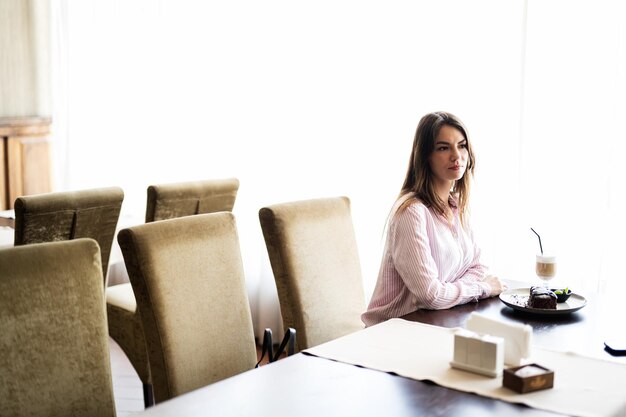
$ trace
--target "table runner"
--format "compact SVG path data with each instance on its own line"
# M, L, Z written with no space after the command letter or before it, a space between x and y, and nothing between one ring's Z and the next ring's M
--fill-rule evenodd
M451 368L449 363L453 355L453 336L456 330L398 319L392 319L379 324L304 351L311 355L396 374L416 380L429 380L441 386L513 403L519 403L539 409L579 416L626 416L626 365L614 362L585 357L577 354L552 351L536 347L532 348L532 361L554 370L554 388L525 394L520 394L502 387L502 377L491 378Z

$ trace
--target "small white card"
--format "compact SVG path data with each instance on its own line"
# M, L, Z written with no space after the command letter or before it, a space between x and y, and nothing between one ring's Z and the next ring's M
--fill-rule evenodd
M454 355L453 360L449 363L452 367L492 377L496 377L502 374L504 359L504 339L500 337L476 333L468 330L461 329L455 333L454 340Z
M473 312L468 319L466 323L466 328L471 331L501 337L505 339L505 349L504 360L505 364L512 366L519 366L529 362L531 357L532 326L518 323L509 323L488 317L477 312Z

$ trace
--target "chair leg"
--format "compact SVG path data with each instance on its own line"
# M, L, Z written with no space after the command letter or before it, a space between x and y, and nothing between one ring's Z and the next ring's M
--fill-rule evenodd
M153 394L152 385L151 384L143 383L144 406L146 409L154 405L154 398Z

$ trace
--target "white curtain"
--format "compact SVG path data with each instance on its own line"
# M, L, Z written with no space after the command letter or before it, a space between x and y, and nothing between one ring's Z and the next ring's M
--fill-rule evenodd
M548 238L546 245L554 244L560 258L558 274L563 283L590 290L621 291L625 289L623 258L626 224L623 217L624 197L622 158L626 149L624 122L626 118L625 94L626 64L625 45L626 9L623 1L553 1L530 2L528 10L528 39L526 80L521 167L520 194L525 197L527 221L542 229Z
M473 221L487 262L501 277L534 281L533 260L538 245L529 228L533 226L558 253L561 265L557 279L573 288L605 288L620 285L619 251L625 223L618 215L623 192L619 192L619 159L623 134L617 121L624 115L624 10L618 1L412 1L317 1L313 2L232 0L227 2L180 0L53 0L55 47L56 188L73 189L119 184L126 193L123 212L141 218L145 209L145 191L148 184L234 176L242 182L235 208L256 332L266 327L280 328L276 292L257 216L259 207L285 201L339 195L350 196L368 299L374 287L382 250L382 234L386 217L403 179L416 124L424 113L441 109L454 112L466 123L479 158L474 192Z
M50 15L49 2L45 0L1 0L0 5L0 50L2 54L0 61L0 117L49 116L51 111L50 72Z
M475 201L475 213L481 216L478 232L488 231L484 249L488 249L489 262L502 276L526 279L533 277L533 258L528 255L539 250L538 240L531 231L530 226L541 234L544 249L556 253L559 261L556 283L581 291L624 291L626 286L621 254L626 247L622 238L626 232L626 223L620 213L624 205L624 191L621 185L621 156L626 148L624 130L621 126L626 118L625 93L626 62L625 47L625 6L621 1L528 1L525 45L522 49L522 85L519 135L509 148L507 137L490 143L493 153L488 155L489 162L500 165L490 175L497 177L485 182L482 174L477 182L482 190L493 195L484 201ZM504 173L506 178L496 178Z

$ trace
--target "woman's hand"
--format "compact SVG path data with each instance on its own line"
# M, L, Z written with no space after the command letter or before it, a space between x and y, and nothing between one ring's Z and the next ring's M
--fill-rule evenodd
M497 296L507 289L507 287L498 277L490 275L485 278L483 282L487 283L491 287L491 291L490 296L491 297Z

